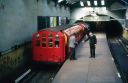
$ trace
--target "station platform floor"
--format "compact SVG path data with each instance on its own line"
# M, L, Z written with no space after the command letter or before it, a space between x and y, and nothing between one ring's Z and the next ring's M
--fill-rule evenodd
M118 72L114 62L112 59L112 56L109 49L106 37L107 36L103 33L96 33L97 40L96 53L96 58L89 58L90 54L90 51L89 42L84 42L82 41L76 49L76 54L77 60L69 60L69 59L65 61L65 62L53 80L53 82L51 83L123 83L121 79L121 78L118 77L117 72Z

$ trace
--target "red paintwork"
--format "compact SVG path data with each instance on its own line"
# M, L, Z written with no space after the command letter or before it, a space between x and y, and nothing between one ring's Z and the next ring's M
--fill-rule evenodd
M76 38L79 43L80 39L84 36L85 25L83 26L82 24L78 24L65 30L63 31L65 32L56 32L52 30L53 31L49 30L42 30L34 34L32 39L33 55L33 61L38 62L49 62L58 63L62 63L66 60L66 56L68 56L67 53L68 55L67 51L68 53L67 48L68 50L68 44L69 36L70 38L71 34L75 33L77 34L76 37ZM53 35L52 39L53 45L52 47L48 47L48 38L49 40L48 35L51 34ZM46 34L46 47L42 47L42 34ZM55 47L55 36L58 35L60 40L59 45L60 45L59 47ZM38 40L40 44L39 46L36 46L36 40ZM38 39L37 36L36 38L37 34L39 34L39 35Z

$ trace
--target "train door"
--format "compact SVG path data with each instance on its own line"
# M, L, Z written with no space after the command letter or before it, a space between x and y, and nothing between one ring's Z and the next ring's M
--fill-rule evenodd
M33 39L33 60L36 61L42 61L43 57L45 54L44 50L46 47L46 36L45 32L46 34L45 30L43 34L41 32L34 34Z
M54 60L54 34L56 33L52 32L48 32L47 35L47 51L46 49L47 53L46 56L48 61L53 62Z
M36 44L35 42L36 46L34 48L34 59L38 59L38 61L44 62L48 62L52 59L50 58L53 52L51 52L52 49L51 48L53 45L52 41L53 42L52 36L54 35L50 34L49 35L49 31L44 31L46 30L43 31L38 34L37 33ZM38 36L39 34L39 38ZM38 37L38 41L37 39Z
M55 54L54 57L55 55L54 59L59 62L64 62L65 58L65 45L64 41L65 43L64 36L63 34L58 32L54 37L54 50Z

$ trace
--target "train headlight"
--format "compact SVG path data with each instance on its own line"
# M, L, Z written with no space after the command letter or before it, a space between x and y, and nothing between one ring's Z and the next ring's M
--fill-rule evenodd
M40 35L38 34L37 33L36 38L39 38Z

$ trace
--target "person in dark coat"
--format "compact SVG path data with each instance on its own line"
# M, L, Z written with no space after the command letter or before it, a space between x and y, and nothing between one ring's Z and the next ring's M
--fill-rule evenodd
M85 26L85 34L84 41L86 42L89 38L90 28L89 30L89 26L88 24L86 28Z
M89 34L89 38L90 50L90 54L91 54L90 58L95 58L95 50L97 42L96 36L91 32Z

